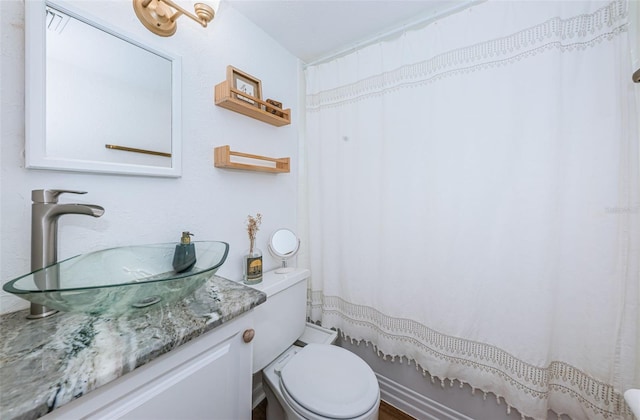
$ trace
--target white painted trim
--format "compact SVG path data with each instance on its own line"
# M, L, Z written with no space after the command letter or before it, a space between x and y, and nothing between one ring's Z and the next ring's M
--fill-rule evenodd
M69 171L92 173L105 173L178 178L182 176L182 57L158 48L136 35L130 33L79 8L66 0L25 0L25 163L25 167L31 169ZM52 156L47 156L46 131L46 51L46 37L45 24L47 7L51 7L84 23L167 60L171 63L172 104L171 109L171 167L166 167L116 162L98 161Z
M376 373L380 387L381 399L398 409L416 418L426 420L474 420L469 417L414 391L394 381Z

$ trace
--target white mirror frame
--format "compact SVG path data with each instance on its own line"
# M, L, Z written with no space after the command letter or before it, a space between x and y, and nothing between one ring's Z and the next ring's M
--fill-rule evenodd
M300 240L292 230L284 228L281 228L274 231L271 235L269 241L268 247L271 254L275 257L280 259L282 264L281 267L275 270L275 273L282 274L291 272L296 269L292 267L287 267L287 260L293 258L297 253L300 247ZM275 249L273 245L275 236L282 231L290 232L295 239L295 248L290 252L285 254L281 253Z
M180 177L182 173L181 108L181 57L153 48L121 30L90 15L60 2L46 0L25 0L25 7L25 164L26 168L99 173L106 173L168 177ZM47 4L104 31L165 58L172 61L171 167L160 167L112 162L103 162L73 159L55 158L46 156L46 107L45 103L46 85L46 40L45 21Z

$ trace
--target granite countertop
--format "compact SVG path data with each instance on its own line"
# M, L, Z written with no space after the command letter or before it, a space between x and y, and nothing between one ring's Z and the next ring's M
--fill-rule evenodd
M264 293L218 276L214 276L192 295L174 304L156 305L116 318L81 314L61 313L42 320L27 320L28 309L0 316L0 418L4 420L17 419L35 419L111 381L198 336L248 311L267 300Z

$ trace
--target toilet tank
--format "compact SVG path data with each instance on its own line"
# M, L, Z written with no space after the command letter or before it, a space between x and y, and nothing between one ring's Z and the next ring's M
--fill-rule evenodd
M253 373L260 371L295 342L304 333L306 322L307 281L310 275L310 271L306 269L298 269L284 274L276 274L274 270L263 274L263 282L249 286L262 291L268 296L266 302L254 308L255 330L255 337L253 341Z

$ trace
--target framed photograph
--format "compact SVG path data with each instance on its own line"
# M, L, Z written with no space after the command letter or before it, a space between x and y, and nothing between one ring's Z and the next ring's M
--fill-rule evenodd
M261 84L260 80L230 65L227 68L227 80L231 87L247 94L249 96L243 96L236 93L232 93L233 97L244 101L258 107L262 107L259 103L250 98L251 97L262 99Z

